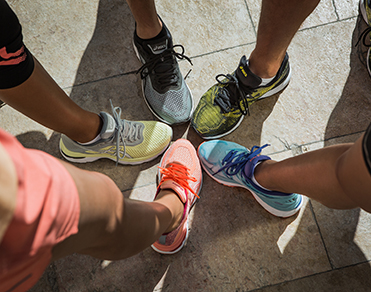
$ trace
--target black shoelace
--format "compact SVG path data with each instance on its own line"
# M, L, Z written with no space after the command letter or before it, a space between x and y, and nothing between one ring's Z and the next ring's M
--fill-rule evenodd
M225 74L220 74L216 76L216 80L219 84L223 85L220 90L218 94L215 98L215 103L221 108L224 113L230 112L237 105L240 111L244 115L250 115L248 102L247 97L251 92L247 89L244 88L244 92L240 87L239 82L236 76L230 74L224 75ZM220 82L219 78L221 77L226 78ZM243 106L241 106L241 101Z
M138 69L136 73L140 73L142 79L146 78L151 72L155 72L154 79L155 77L155 82L159 85L161 89L165 89L172 85L176 85L178 81L178 77L177 73L176 66L174 66L176 61L173 57L174 56L180 60L185 59L192 65L191 59L184 54L185 50L182 45L174 45L173 47L165 50L160 54L156 55ZM181 53L176 52L173 48L179 47L182 49Z

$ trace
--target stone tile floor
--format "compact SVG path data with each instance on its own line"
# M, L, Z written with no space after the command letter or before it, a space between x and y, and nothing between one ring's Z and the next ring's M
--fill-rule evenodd
M159 255L149 248L131 259L115 262L100 261L87 256L74 255L52 263L33 291L371 291L370 240L371 215L360 210L340 211L331 210L308 199L299 215L286 219L279 219L265 212L246 190L225 187L218 184L205 175L201 198L193 210L190 237L185 248L174 256ZM293 72L291 83L282 93L252 105L251 113L237 130L224 138L248 146L267 143L272 145L265 153L277 160L333 144L354 141L363 133L370 121L371 101L370 95L371 81L365 66L366 47L354 45L366 25L358 16L358 0L323 0L295 37L288 51ZM62 88L82 107L95 112L110 111L109 99L122 108L124 118L134 120L153 119L142 98L140 79L135 70L141 66L133 51L132 40L134 21L126 2L122 0L66 0L52 1L9 0L23 26L25 43ZM249 55L254 47L261 2L257 0L184 1L157 0L158 11L172 32L175 43L183 44L194 65L187 81L196 102L215 81L215 74L232 72L243 54ZM103 172L115 180L125 197L151 201L155 191L155 174L159 159L139 166L116 166L113 162L103 160L78 167ZM15 135L25 146L40 149L60 158L58 147L59 134L43 127L6 106L1 108L0 126ZM174 126L174 139L186 137L197 147L202 141L188 125ZM191 67L187 62L179 62L185 75Z

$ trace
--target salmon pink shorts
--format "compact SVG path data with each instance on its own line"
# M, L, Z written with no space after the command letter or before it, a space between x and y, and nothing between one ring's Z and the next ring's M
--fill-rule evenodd
M24 148L15 137L0 129L0 142L10 156L15 166L18 179L18 186L16 206L12 220L9 225L0 244L0 291L5 292L26 291L38 281L49 264L51 259L53 246L70 236L78 232L78 224L80 212L80 204L76 186L71 176L57 159L41 151Z

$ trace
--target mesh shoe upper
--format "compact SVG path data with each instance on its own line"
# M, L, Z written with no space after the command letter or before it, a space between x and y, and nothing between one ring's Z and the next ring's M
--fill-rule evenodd
M251 191L255 198L264 208L275 216L286 217L293 215L301 208L302 202L302 196L297 194L291 194L268 190L264 189L255 183L252 179L255 167L258 162L271 159L267 156L259 155L262 149L267 146L259 147L253 146L251 152L241 145L231 142L219 140L215 140L202 143L197 151L200 158L201 164L206 172L215 180L227 186L232 186L243 187Z
M161 159L158 176L159 184L156 196L160 191L162 189L172 189L179 197L184 204L184 210L183 217L180 224L176 229L169 233L162 235L152 246L153 249L160 253L167 254L173 254L179 251L184 245L188 237L188 215L192 206L196 201L201 190L202 182L202 172L195 148L188 140L179 139L170 146Z
M193 115L191 123L194 129L205 139L213 139L222 137L228 134L237 128L249 110L249 105L258 100L273 95L286 87L291 77L291 73L287 53L276 76L271 82L264 86L260 86L262 79L250 71L247 60L244 55L241 59L239 65L235 72L225 75L221 74L216 77L218 83L211 87L201 98ZM220 80L221 76L225 78Z
M185 122L189 120L191 116L193 108L193 99L191 93L182 76L176 59L186 59L191 63L190 59L184 55L184 48L180 45L173 45L171 34L164 23L163 26L166 31L166 35L160 39L150 40L140 40L134 32L134 47L143 65L137 72L141 75L145 100L150 109L157 118L166 123L173 124ZM173 49L178 47L182 50L180 53Z
M166 149L170 142L172 137L172 129L165 124L153 121L145 121L135 122L120 119L121 109L117 107L113 109L114 111L114 117L104 112L99 113L104 123L100 135L101 139L96 142L89 145L82 145L76 142L64 135L61 135L60 144L60 149L63 156L68 160L74 162L90 162L102 158L107 158L122 164L139 164L153 159L162 153Z

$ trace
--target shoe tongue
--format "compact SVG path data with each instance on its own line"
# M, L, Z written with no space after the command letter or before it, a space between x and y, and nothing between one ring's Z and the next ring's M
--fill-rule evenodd
M254 88L260 85L262 81L262 79L258 76L251 72L248 65L248 60L247 62L246 56L242 56L238 67L236 71L236 75L240 83L249 88Z
M160 54L169 48L169 40L167 37L163 37L158 40L152 41L151 42L146 44L149 49L150 49L152 53L156 55Z
M158 187L161 189L170 189L174 191L178 196L183 203L186 203L187 198L186 195L185 189L175 182L171 180L166 180Z
M116 123L113 117L107 113L103 112L100 112L99 116L102 118L103 122L102 128L100 134L100 135L102 139L107 139L109 138L115 133Z

